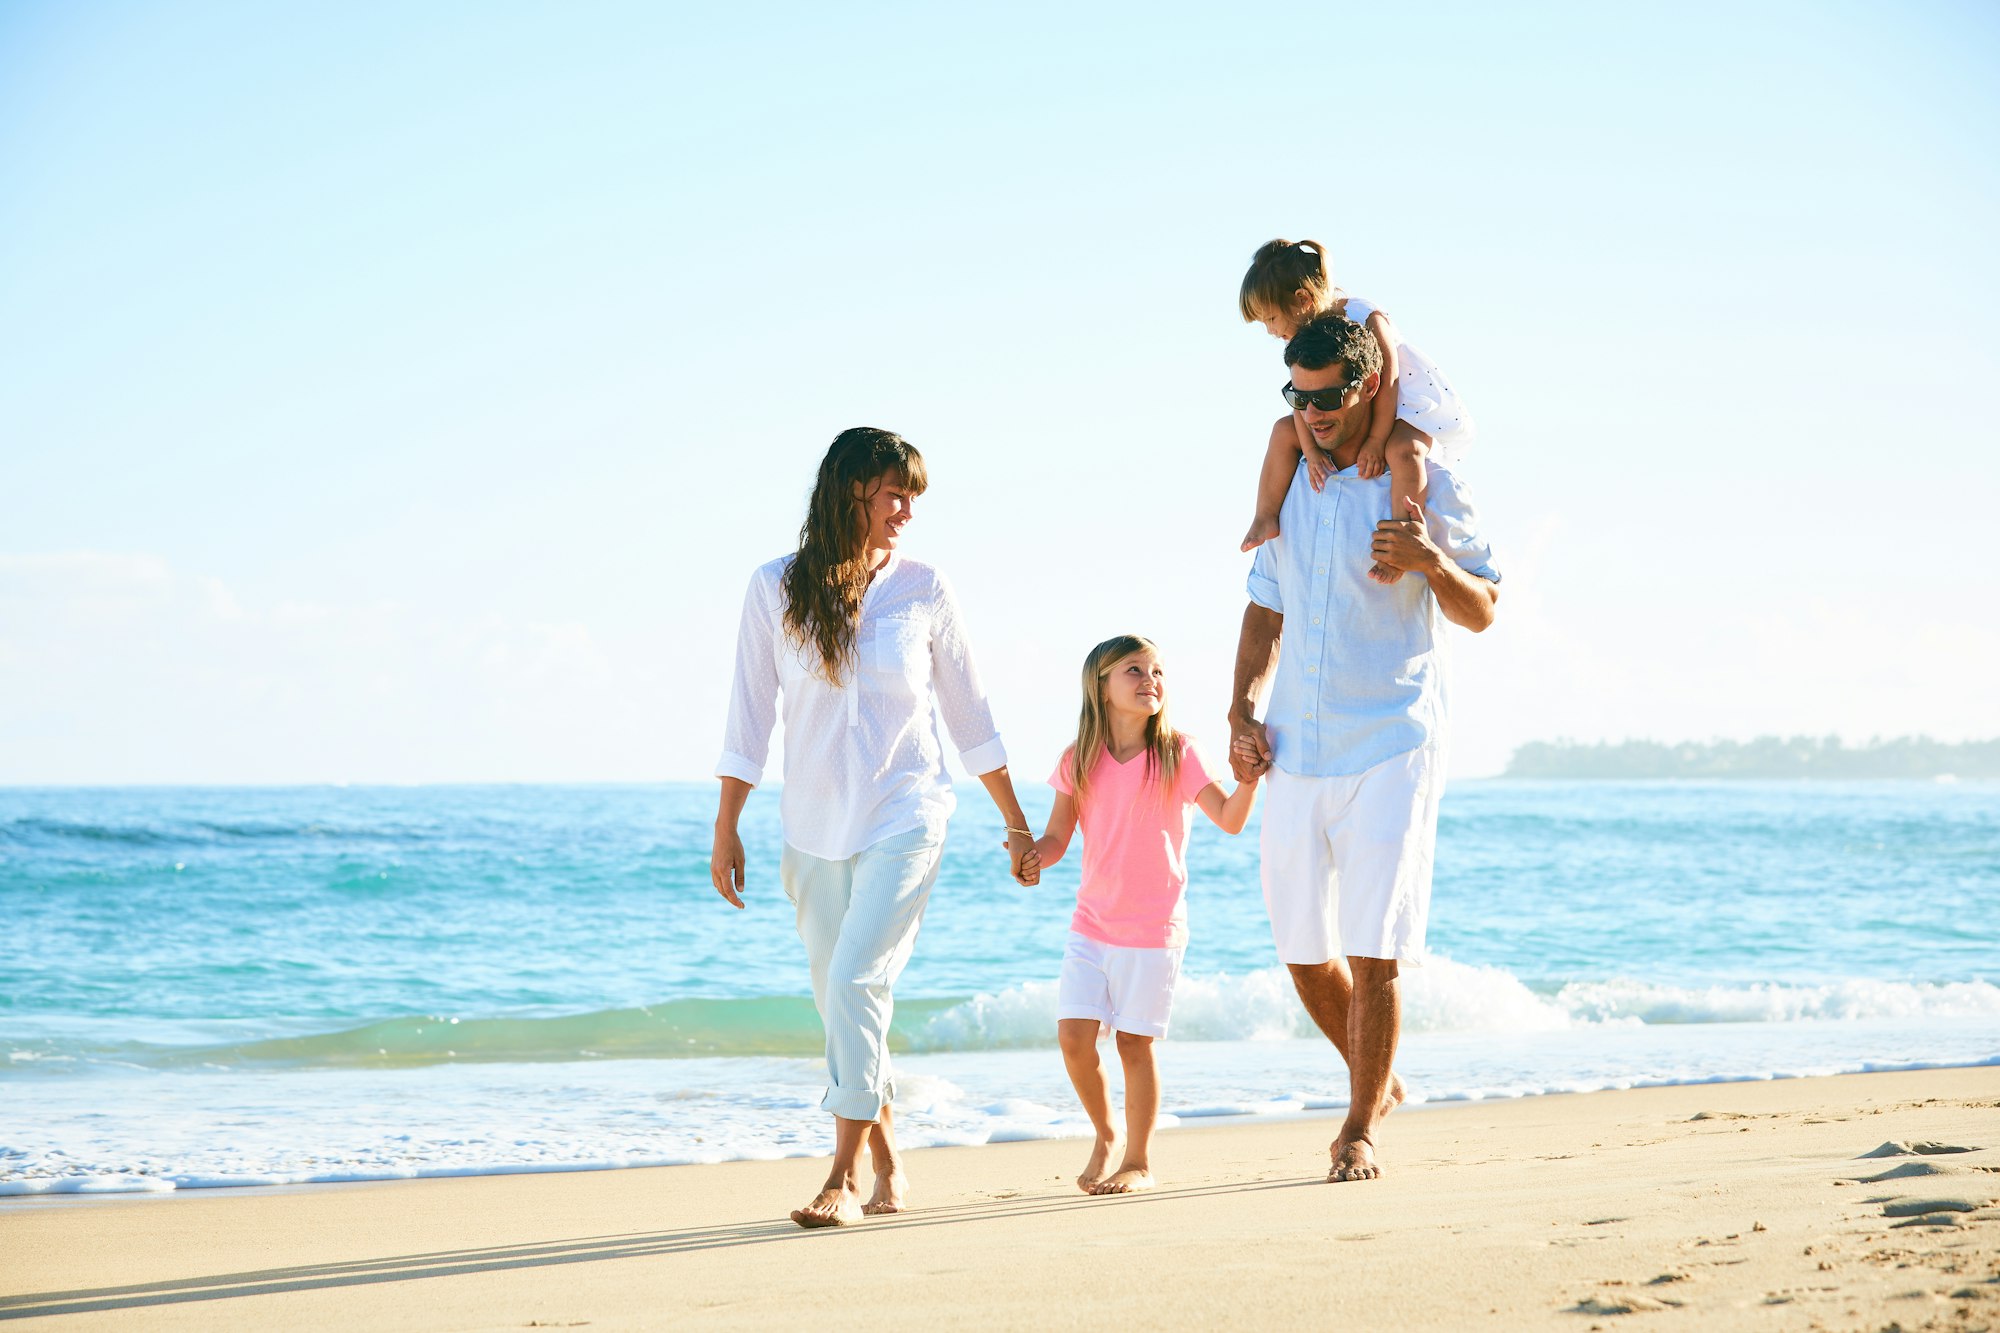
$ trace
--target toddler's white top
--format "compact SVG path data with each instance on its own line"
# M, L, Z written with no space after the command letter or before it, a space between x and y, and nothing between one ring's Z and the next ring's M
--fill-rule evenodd
M1399 369L1397 417L1432 437L1430 459L1450 468L1460 464L1476 430L1474 421L1442 372L1425 354L1401 340L1400 326L1396 326L1398 339L1396 347ZM1346 319L1365 326L1368 316L1380 308L1363 298L1344 294Z
M936 726L940 713L968 773L983 774L1006 765L1006 756L970 653L959 609L948 582L933 567L892 553L863 596L854 662L838 685L827 680L816 648L794 643L783 622L782 574L794 556L775 559L754 571L745 597L724 745L715 775L760 784L782 698L784 769L780 811L786 843L828 861L849 858L879 841L935 822L940 828L956 804Z

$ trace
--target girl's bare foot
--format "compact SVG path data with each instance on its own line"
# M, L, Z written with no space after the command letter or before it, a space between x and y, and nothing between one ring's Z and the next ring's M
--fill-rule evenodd
M1094 1195L1104 1195L1140 1192L1153 1189L1156 1183L1145 1165L1122 1165L1118 1171L1089 1188L1088 1192Z
M1086 1166L1076 1182L1081 1190L1087 1193L1096 1192L1096 1187L1105 1180L1110 1163L1119 1150L1120 1142L1116 1137L1108 1138L1098 1137Z
M1259 514L1254 520L1241 544L1240 551L1248 552L1281 534L1277 516L1268 516Z
M875 1187L872 1197L862 1206L861 1211L867 1215L879 1215L900 1213L905 1210L905 1191L906 1181L899 1166L891 1166L887 1171L878 1171L875 1177Z
M824 1189L807 1206L792 1211L789 1216L796 1224L808 1229L848 1225L859 1220L862 1212L855 1194L845 1187L829 1187Z

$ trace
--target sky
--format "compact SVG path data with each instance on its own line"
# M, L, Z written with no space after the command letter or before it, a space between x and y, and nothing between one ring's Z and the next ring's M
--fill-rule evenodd
M1454 636L1454 773L1491 775L1527 740L1925 734L1952 740L2000 736L2000 579L1993 560L2000 260L2000 10L1990 5L1314 6L1292 15L1220 5L676 6L647 3L378 5L0 1L0 784L641 781L705 778L719 750L741 594L753 566L793 549L816 461L843 427L892 428L923 450L932 479L903 547L952 577L1017 776L1041 778L1073 729L1080 659L1102 637L1134 630L1162 645L1176 722L1219 751L1248 558L1237 551L1284 372L1280 345L1235 312L1250 252L1273 235L1323 241L1342 285L1382 306L1454 382L1481 426L1463 468L1505 573L1496 625Z

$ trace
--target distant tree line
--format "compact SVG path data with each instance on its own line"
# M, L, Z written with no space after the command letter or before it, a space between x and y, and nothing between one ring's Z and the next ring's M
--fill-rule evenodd
M2000 739L1959 743L1938 742L1927 737L1876 738L1850 749L1837 737L1764 737L1746 741L1725 740L1671 744L1643 740L1586 744L1566 740L1527 743L1515 751L1503 776L1511 778L1609 779L1788 779L2000 778Z

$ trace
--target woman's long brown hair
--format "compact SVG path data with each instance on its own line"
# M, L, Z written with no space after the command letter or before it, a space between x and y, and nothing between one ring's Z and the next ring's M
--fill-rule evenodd
M864 551L868 528L865 504L877 483L892 478L915 496L926 489L927 477L922 457L914 446L892 432L873 428L851 428L837 436L822 460L800 535L797 554L782 576L785 626L795 645L818 659L824 678L837 685L853 663L862 599L870 580Z

